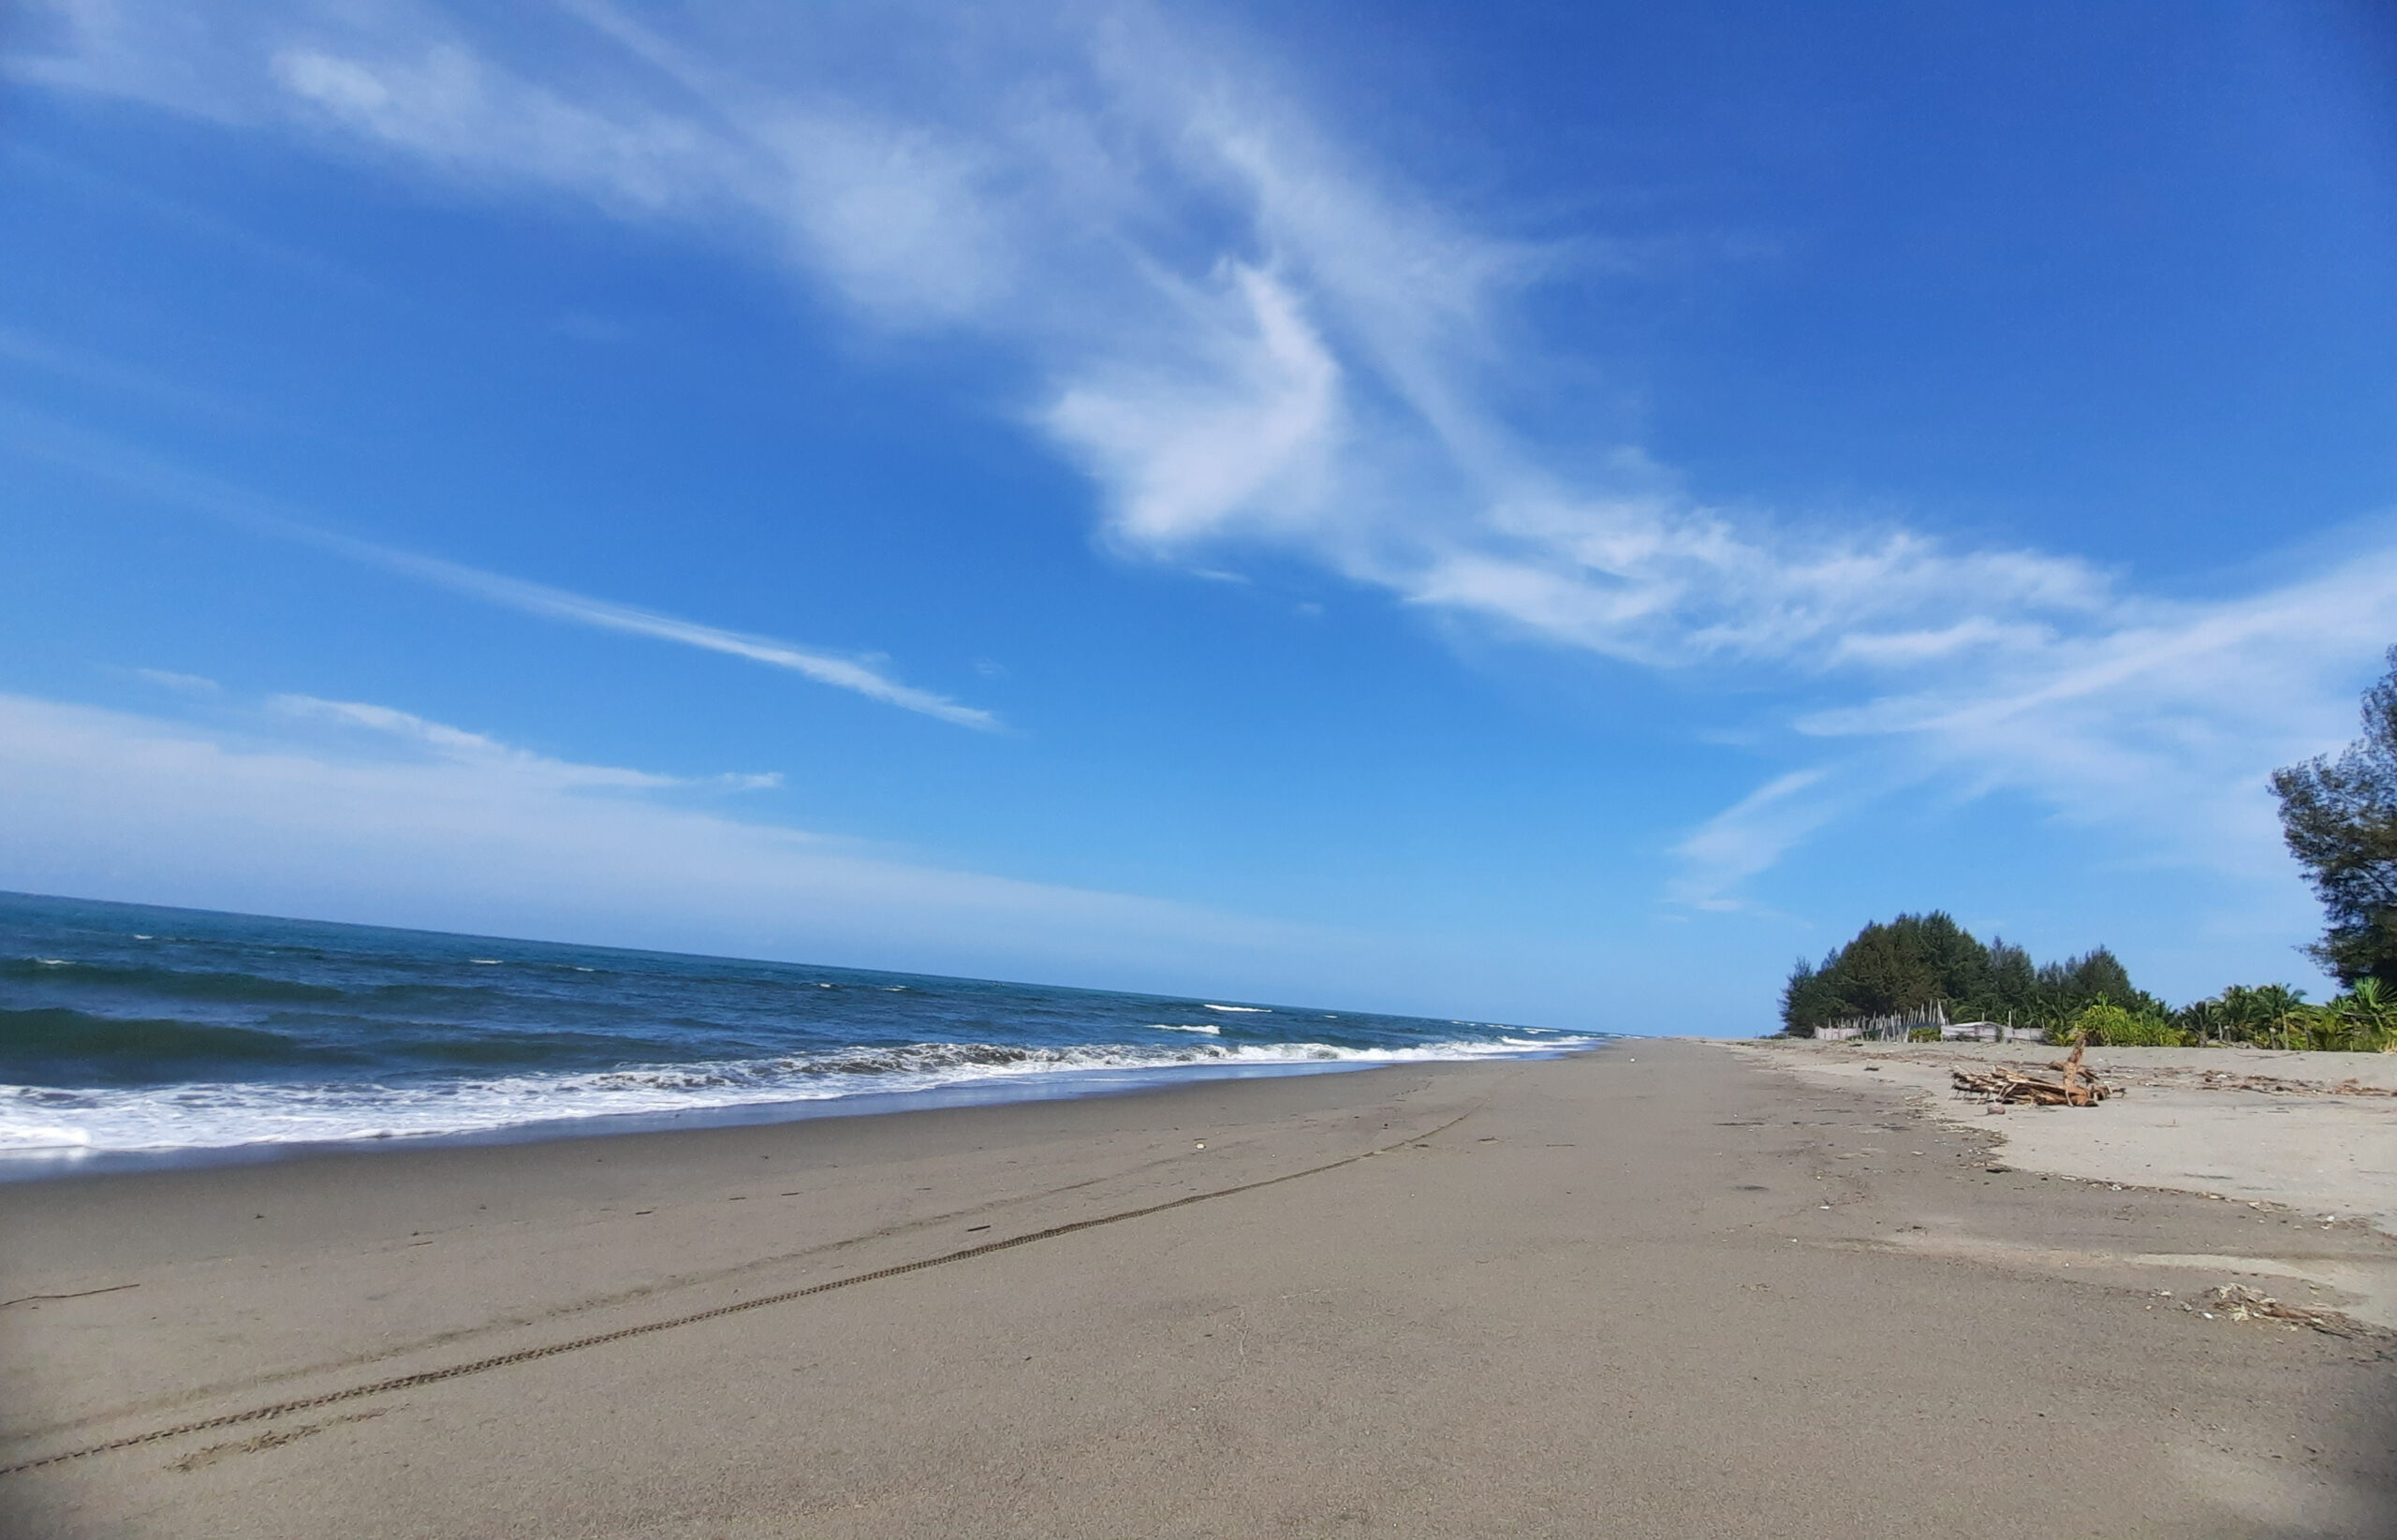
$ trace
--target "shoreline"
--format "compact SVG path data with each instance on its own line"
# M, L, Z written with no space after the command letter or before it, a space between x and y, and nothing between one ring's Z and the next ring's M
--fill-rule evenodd
M1537 1027L563 945L196 912L176 920L125 906L0 894L0 925L12 938L0 1106L0 1181L86 1169L274 1158L289 1147L463 1139L511 1142L605 1132L1109 1093L1197 1073L1239 1074L1570 1050L1594 1039Z
M1506 1058L1405 1061L1390 1063L1346 1061L1205 1064L1057 1071L1024 1077L993 1077L924 1089L698 1107L685 1110L580 1115L481 1129L143 1149L97 1150L60 1147L0 1151L0 1185L133 1172L270 1164L347 1153L369 1154L467 1147L510 1146L784 1123L831 1118L891 1116L951 1108L1144 1095L1200 1082L1360 1073L1418 1063L1516 1062L1566 1055L1525 1053ZM1571 1052L1600 1052L1601 1044Z
M748 1535L1663 1534L2381 1532L2397 1504L2385 1336L2344 1337L2179 1309L2201 1282L2152 1257L2229 1256L2292 1245L2372 1262L2392 1247L2372 1231L2323 1233L2208 1200L1991 1171L1988 1138L1914 1107L1904 1087L1841 1086L1750 1064L1713 1045L1649 1039L1571 1058L1190 1084L1150 1094L99 1176L0 1188L0 1466L105 1449L0 1476L0 1528L49 1534ZM1904 1461L1827 1459L1824 1444L1907 1447Z

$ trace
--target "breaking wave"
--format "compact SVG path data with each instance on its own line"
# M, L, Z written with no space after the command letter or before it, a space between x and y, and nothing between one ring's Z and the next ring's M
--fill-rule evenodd
M986 1100L1081 1093L1174 1078L1335 1069L1419 1061L1542 1056L1596 1043L1536 1028L1250 1005L1039 985L518 941L0 893L0 1176L39 1174L56 1155L125 1153L137 1160L248 1146L581 1131L591 1120L709 1114L719 1120L799 1116L842 1098L943 1092Z
M482 1133L561 1121L807 1103L875 1093L917 1093L1006 1078L1118 1071L1225 1070L1254 1066L1352 1066L1518 1057L1534 1046L1456 1039L1404 1048L1359 1049L1316 1042L1269 1044L1109 1045L1062 1049L977 1043L919 1043L892 1048L861 1048L820 1056L628 1066L598 1072L535 1074L411 1085L360 1082L218 1082L138 1088L0 1087L0 1152L50 1153L220 1149L244 1145L359 1141ZM1574 1037L1536 1045L1542 1053L1596 1042Z

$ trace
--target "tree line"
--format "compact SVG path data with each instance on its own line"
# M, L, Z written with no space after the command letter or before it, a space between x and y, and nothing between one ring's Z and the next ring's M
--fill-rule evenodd
M1938 1005L1956 1020L1988 1020L2040 1027L2069 1019L2101 999L2147 1015L2161 1011L2161 1002L2135 988L2119 960L2103 946L2071 959L2038 965L2025 949L1996 937L1986 946L1943 911L1868 924L1851 941L1831 952L1819 965L1801 960L1791 973L1783 998L1784 1027L1801 1036L1843 1019L1896 1016Z
M1943 911L1872 923L1817 964L1801 959L1790 974L1781 1003L1785 1033L1803 1037L1842 1020L1897 1016L1938 1006L1955 1021L1988 1020L2037 1030L2051 1041L2119 1046L2188 1046L2236 1043L2287 1049L2397 1049L2397 994L2384 999L2378 980L2367 976L2324 1005L2306 1005L2303 990L2287 985L2239 986L2176 1008L2132 983L2123 963L2104 946L2065 960L2037 964L2025 949L1994 937L1986 946Z
M2362 697L2362 735L2335 757L2324 755L2276 770L2272 777L2286 840L2324 907L2326 925L2321 940L2301 949L2339 981L2343 992L2320 1005L2306 1005L2302 990L2285 984L2236 987L2176 1008L2133 985L2122 962L2104 946L2061 961L2037 965L2024 949L1994 937L1986 946L1939 910L1871 924L1817 964L1801 959L1790 975L1781 1001L1784 1031L1805 1037L1840 1019L1895 1016L1939 1005L1955 1020L1991 1020L2037 1028L2057 1042L2079 1036L2094 1043L2161 1045L2238 1042L2297 1049L2397 1050L2397 646L2387 653L2388 672Z

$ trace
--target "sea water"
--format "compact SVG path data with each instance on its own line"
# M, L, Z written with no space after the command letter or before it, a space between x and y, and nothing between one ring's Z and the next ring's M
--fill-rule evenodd
M0 893L0 1177L357 1141L514 1137L1119 1091L1182 1078L1316 1071L1411 1062L1552 1054L1592 1045L1596 1038L1535 1028L521 941Z

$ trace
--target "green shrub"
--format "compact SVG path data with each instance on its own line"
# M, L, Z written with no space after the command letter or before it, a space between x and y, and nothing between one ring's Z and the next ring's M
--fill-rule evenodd
M1919 1026L1908 1029L1908 1042L1937 1042L1941 1040L1941 1034L1938 1028L1931 1026Z
M2336 1051L2397 1051L2397 1001L2384 996L2378 980L2367 977L2359 980L2352 990L2318 1006L2301 1008L2292 1016L2287 1035L2290 1047Z
M2127 1024L2109 1027L2105 1041L2110 1046L2187 1047L2192 1040L2189 1034L2167 1021L2151 1017L2133 1017Z
M2190 1043L2190 1035L2159 1017L2138 1014L2102 1000L2083 1008L2062 1032L2051 1027L2049 1035L2051 1041L2068 1041L2081 1036L2093 1046L2179 1047Z

